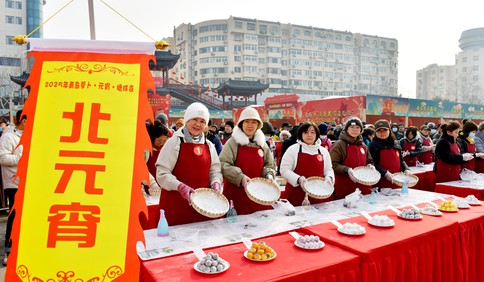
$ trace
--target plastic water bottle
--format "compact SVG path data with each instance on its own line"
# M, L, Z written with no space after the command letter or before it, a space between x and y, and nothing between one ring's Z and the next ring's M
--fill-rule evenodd
M403 183L403 185L401 189L401 195L407 196L409 193L407 185L408 180L404 180Z
M165 237L169 235L169 230L168 223L166 219L164 210L162 209L160 209L160 219L158 223L157 230L157 235L161 237Z
M376 189L379 189L377 188L372 188L372 189L369 202L371 204L377 204L376 197Z

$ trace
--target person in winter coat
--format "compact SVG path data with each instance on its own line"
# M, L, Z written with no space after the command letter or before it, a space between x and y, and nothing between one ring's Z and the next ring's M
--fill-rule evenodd
M220 154L223 146L221 141L218 135L216 130L212 130L212 122L210 119L208 126L204 129L204 133L207 139L213 143L216 149L218 155L219 154Z
M375 130L373 128L367 127L369 128L365 128L362 133L363 143L364 144L367 146L369 146L370 142L371 142L375 135Z
M234 128L235 126L234 122L231 120L230 120L225 123L224 129L221 140L222 144L224 145L228 140L231 136Z
M381 179L376 185L381 188L399 188L398 186L392 183L393 174L397 172L403 172L406 174L411 174L411 173L403 159L401 147L398 142L390 131L390 123L386 120L382 119L375 122L376 134L369 146L369 150L371 154L376 168L381 173Z
M474 138L474 142L476 147L476 152L479 153L484 153L484 122L481 122L478 127L478 131L476 133ZM484 159L480 158L476 158L476 167L475 171L478 173L484 173Z
M325 123L320 123L318 126L318 128L320 132L321 146L322 146L328 150L328 152L330 151L333 145L332 141L328 139L327 135L328 129L328 125Z
M273 155L265 140L265 136L261 130L262 122L256 109L247 106L242 112L238 122L233 131L232 136L223 147L220 157L225 186L224 193L228 199L233 200L234 206L238 214L249 214L261 210L272 209L272 206L261 205L250 200L244 190L253 177L262 177L274 181L275 177L275 167Z
M434 171L436 175L436 183L442 182L455 181L460 179L461 166L466 161L473 159L473 155L470 153L466 153L462 154L456 140L459 134L459 130L461 126L458 122L452 121L447 123L441 124L442 135L436 145L435 154L436 160L434 166Z
M418 156L421 152L422 148L422 144L418 138L417 131L417 127L411 126L406 129L405 133L405 137L399 141L401 147L403 151L402 155L403 155L405 163L409 166L416 166L417 160L418 160Z
M335 199L341 199L354 192L356 188L360 188L363 194L367 194L371 193L371 186L368 186L357 184L352 170L356 167L368 165L371 169L375 169L371 155L369 154L367 146L362 143L363 139L361 135L363 128L361 120L356 117L350 117L346 122L344 130L340 133L339 140L334 143L330 153L333 168L335 175Z
M418 133L418 137L422 145L422 149L420 154L418 156L418 161L423 164L429 164L433 162L434 161L434 157L435 145L432 140L430 134L430 130L426 125L422 125L419 132Z
M280 169L281 175L287 182L286 187L286 192L287 198L292 205L297 206L301 205L305 197L304 187L307 183L307 178L313 176L324 177L326 182L333 187L335 178L331 163L331 159L329 153L321 144L319 129L315 124L307 122L301 125L297 132L297 143L289 147L283 156ZM333 199L333 196L325 200L310 199L310 203L318 203Z
M456 140L460 150L461 154L467 153L471 153L474 157L473 159L464 162L462 168L466 168L470 170L475 171L476 157L476 148L474 140L476 132L478 129L477 125L472 121L467 121L463 126L462 130L458 136Z
M23 152L23 145L19 146L19 142L24 130L27 119L27 116L23 115L21 110L16 113L15 125L11 124L2 132L2 136L0 138L0 161L2 178L4 193L4 197L8 204L10 211L8 216L5 237L5 256L3 261L3 265L7 265L7 258L10 253L12 244L10 237L11 237L12 228L15 215L15 211L13 208L15 197L18 187L19 180L16 176L17 172L18 164Z
M175 225L208 220L209 218L202 215L195 211L190 205L190 195L195 189L210 187L218 192L222 192L222 178L220 161L215 148L213 144L207 140L203 132L209 119L209 110L202 104L197 102L189 105L184 115L185 125L180 129L174 133L173 137L168 140L161 150L156 163L157 171L156 179L162 188L159 205L160 209L164 209L166 218L170 225Z
M154 123L148 124L147 129L151 142L152 146L152 150L151 154L148 149L145 152L145 158L147 161L147 166L150 174L149 177L150 183L143 183L145 188L145 192L148 193L148 188L160 188L156 180L156 170L157 172L156 164L159 154L162 148L169 138L169 134L170 130L159 121L160 120L155 119Z

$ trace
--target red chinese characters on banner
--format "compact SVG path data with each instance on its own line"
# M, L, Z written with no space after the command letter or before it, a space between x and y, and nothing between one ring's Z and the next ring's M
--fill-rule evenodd
M72 241L79 242L78 247L81 248L86 248L93 247L95 244L97 225L99 222L100 208L97 206L82 205L78 202L74 202L70 205L55 205L50 208L51 215L48 219L49 223L49 235L47 243L47 248L55 248L58 241ZM83 220L80 219L81 215Z
M95 183L96 173L105 171L105 165L87 164L55 163L55 170L62 170L63 173L55 190L55 193L64 193L68 183L74 171L84 171L86 175L86 181L84 187L86 194L103 194L102 188L96 188ZM110 121L110 114L100 112L101 105L98 103L93 103L91 106L90 118L88 127L83 129L88 131L88 142L95 144L105 145L109 142L107 138L98 137L99 122L102 120ZM82 127L82 120L84 108L84 103L76 103L74 112L63 112L63 118L72 120L73 124L71 134L70 136L60 136L60 143L77 143L80 139ZM73 157L96 158L104 158L105 152L79 151L73 151L59 150L59 157Z

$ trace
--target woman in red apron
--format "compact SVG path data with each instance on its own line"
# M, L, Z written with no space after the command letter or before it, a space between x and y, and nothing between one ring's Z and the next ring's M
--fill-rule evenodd
M334 143L330 153L333 168L335 175L335 199L341 199L354 192L356 188L359 188L362 194L369 194L371 191L371 186L362 185L357 183L353 175L353 168L360 166L364 166L368 165L374 169L373 162L367 148L363 143L363 139L361 134L363 130L363 126L361 120L356 117L350 117L346 123L344 130L340 133L339 140Z
M215 147L210 141L206 140L203 130L206 126L209 119L209 113L207 108L201 103L192 103L187 109L184 116L185 126L175 132L161 150L156 163L157 171L157 180L162 188L159 205L160 209L165 209L165 215L169 225L176 225L202 221L210 219L195 211L190 205L190 195L196 188L206 188L210 187L216 191L221 192L221 187L222 179L220 162Z
M476 124L472 121L467 121L463 126L463 128L456 140L460 150L461 154L468 153L473 154L474 158L476 152L476 148L474 140L475 134L478 128ZM475 171L476 162L476 158L470 160L463 163L462 168L466 168L470 170Z
M305 193L301 186L306 185L308 177L317 176L324 177L326 182L333 187L334 183L334 172L331 163L331 159L329 153L321 144L319 129L315 124L306 122L300 126L297 132L297 142L289 147L283 156L280 169L281 175L287 182L286 187L286 191L287 198L292 205L297 206L301 205L305 197ZM309 198L311 204L332 200L333 196L323 200Z
M433 162L434 160L434 156L435 144L433 144L430 134L430 130L426 125L422 125L418 134L422 145L422 149L420 154L418 156L418 161L421 163L425 164L429 164Z
M237 126L235 126L231 137L223 147L220 157L225 186L224 190L224 194L229 200L233 200L234 206L238 214L249 214L260 210L273 209L270 205L261 205L250 200L246 194L245 189L251 178L262 177L274 180L275 170L274 159L269 147L265 141L265 137L261 130L262 122L256 109L249 107L243 110L239 119Z
M422 149L422 145L417 135L417 129L418 128L411 126L406 129L405 133L405 137L400 140L400 146L402 149L405 163L409 166L415 166Z
M473 156L468 153L462 154L456 140L459 134L460 125L458 122L452 121L453 122L448 122L441 125L442 135L436 145L435 154L436 161L434 165L434 171L436 175L436 183L442 182L455 181L460 179L461 165L466 161L472 160Z
M381 173L381 180L375 185L380 188L401 188L392 182L393 173L400 172L405 172L405 174L411 174L411 173L403 159L401 148L394 136L390 131L390 123L386 120L378 120L375 124L376 132L375 136L370 144L369 149L376 168Z
M145 188L145 192L148 193L148 188L160 188L155 178L156 176L156 162L158 158L159 153L166 142L169 138L169 129L165 126L158 120L153 121L155 122L147 124L147 129L152 145L152 150L151 154L148 149L145 152L145 159L147 163L148 170L150 174L150 184L143 183Z

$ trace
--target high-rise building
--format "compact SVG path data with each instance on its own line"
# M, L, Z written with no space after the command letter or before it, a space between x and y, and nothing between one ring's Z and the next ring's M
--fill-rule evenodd
M417 98L428 99L435 99L476 104L484 104L484 28L476 28L463 31L459 40L459 46L462 51L455 55L455 65L443 66L439 66L435 64L430 65L423 69L417 71L417 83L416 87L417 93Z
M417 78L416 97L420 99L435 100L443 100L456 101L457 91L455 80L455 65L441 66L436 64L432 64L422 69L417 71Z
M5 102L11 96L18 97L22 93L17 85L10 81L10 75L17 76L21 74L25 67L24 57L27 49L27 45L19 45L11 40L18 35L27 35L41 24L43 20L42 11L43 5L46 1L38 0L6 0L0 5L4 5L0 10L0 103L0 109L5 107ZM42 38L42 28L40 28L28 37L35 38Z
M269 93L298 93L303 99L305 95L329 96L336 95L343 96L373 94L397 96L398 83L398 40L389 38L315 27L236 17L231 17L227 19L207 21L195 24L182 24L175 28L172 48L173 52L181 55L178 64L173 68L177 75L187 81L214 87L229 79L257 80L270 84Z

